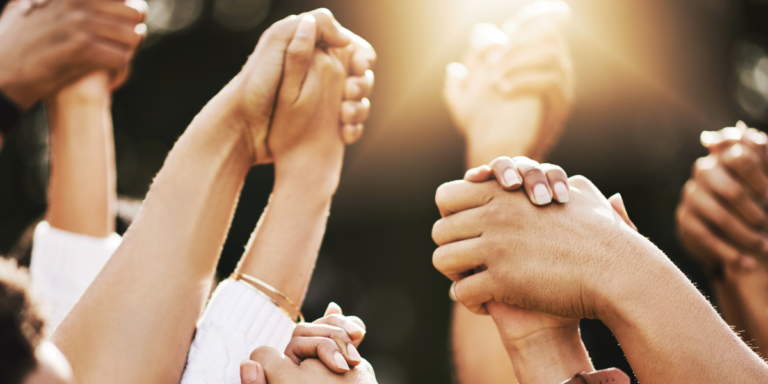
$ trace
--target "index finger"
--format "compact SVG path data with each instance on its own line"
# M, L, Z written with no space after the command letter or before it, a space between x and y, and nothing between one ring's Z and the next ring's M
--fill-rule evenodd
M496 182L492 181L481 183L475 183L462 180L458 180L443 184L437 190L435 200L442 217L446 217L454 213L460 212L465 210L482 206L488 203L493 199L495 188L500 188Z

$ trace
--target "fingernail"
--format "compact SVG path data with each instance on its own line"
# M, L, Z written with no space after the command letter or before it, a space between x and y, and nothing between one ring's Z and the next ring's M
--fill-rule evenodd
M345 359L341 353L337 351L334 354L334 359L336 364L338 368L345 370L349 370L349 367Z
M313 31L315 28L316 20L314 16L310 14L307 14L302 17L299 23L296 31L294 36L301 37L307 37L311 36Z
M249 363L241 365L242 369L241 370L241 376L242 382L246 384L255 382L258 378L258 373L256 365Z
M518 176L516 171L512 168L508 168L503 172L503 176L505 183L507 187L511 187L517 184L520 184L520 180Z
M361 361L362 359L356 348L352 344L348 344L347 348L350 358L355 361Z
M563 182L558 182L554 185L553 189L558 201L562 203L568 202L569 200L569 193L566 187Z
M542 205L547 204L551 202L551 198L547 189L543 184L537 184L534 189L534 197L537 204Z
M360 88L357 84L353 83L348 83L347 88L347 98L349 99L353 99L358 97L359 96Z

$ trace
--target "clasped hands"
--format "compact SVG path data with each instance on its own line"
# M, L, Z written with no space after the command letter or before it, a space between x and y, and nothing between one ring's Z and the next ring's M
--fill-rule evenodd
M619 277L630 272L616 258L623 248L638 244L641 238L629 219L619 194L607 199L586 179L580 176L568 178L562 168L549 164L541 164L524 157L509 158L501 157L490 163L467 171L463 180L444 184L437 190L436 201L442 217L433 227L432 237L439 246L433 256L433 263L438 270L453 281L452 296L474 313L490 314L495 320L507 350L520 350L532 342L531 338L547 340L559 348L568 343L581 342L578 333L578 320L582 318L601 318L610 304L603 301L617 285Z

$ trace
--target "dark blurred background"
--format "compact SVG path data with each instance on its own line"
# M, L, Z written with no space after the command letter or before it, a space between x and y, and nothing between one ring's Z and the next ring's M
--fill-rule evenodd
M136 58L131 80L113 96L119 194L140 200L176 139L203 105L239 71L266 26L290 14L322 7L330 8L341 23L373 44L379 55L372 112L363 140L348 150L341 184L334 202L326 236L304 310L309 319L319 317L331 299L367 322L369 334L360 352L372 362L381 384L450 383L452 378L448 339L450 315L449 282L432 267L431 225L438 219L433 192L441 183L462 177L464 167L463 140L453 127L440 95L446 63L459 60L467 45L470 28L476 21L501 23L526 2L494 0L276 0L150 0L149 39ZM573 0L574 21L568 32L578 81L574 113L559 144L551 151L548 161L559 164L571 175L584 174L607 195L620 192L636 225L709 295L707 282L700 269L686 257L675 236L674 210L694 160L705 153L698 141L700 131L732 126L738 118L762 130L768 119L768 59L766 52L768 2L753 0L667 0L619 1ZM27 114L0 154L0 253L24 253L18 243L44 212L47 171L47 127L43 108L39 107ZM271 167L259 167L250 172L219 267L221 277L231 273L270 193L273 175ZM599 321L582 321L583 337L597 368L615 366L631 371L617 342Z

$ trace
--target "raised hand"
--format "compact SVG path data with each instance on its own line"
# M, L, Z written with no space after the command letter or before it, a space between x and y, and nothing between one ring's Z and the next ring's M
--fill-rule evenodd
M295 330L292 339L286 349L284 356L278 356L274 349L260 348L253 352L250 360L243 361L240 368L242 384L266 384L269 377L269 383L301 383L328 382L371 384L376 382L369 364L361 358L357 350L365 335L365 324L356 316L343 316L341 308L334 303L330 303L323 318L317 320L310 324L299 324ZM320 369L318 362L325 365L327 369ZM345 376L333 375L334 372ZM327 381L323 381L322 377L327 377ZM293 361L289 366L287 360Z
M21 108L26 109L40 99L51 96L62 87L97 69L104 70L112 74L112 86L116 87L125 80L133 53L144 38L147 28L137 27L146 18L146 3L142 1L100 1L58 0L30 10L18 1L10 2L0 18L0 34L3 38L0 42L0 90Z
M750 269L756 267L756 260L765 260L768 255L768 234L766 230L768 219L763 207L768 199L768 140L765 134L746 127L740 121L737 127L726 128L717 132L702 132L702 143L710 149L711 154L696 161L691 178L685 185L676 215L680 237L688 251L716 275L721 274L724 263L740 268Z
M562 35L562 29L569 19L570 11L566 3L558 1L536 3L523 8L516 17L506 24L503 31L491 24L478 24L473 31L471 46L464 63L453 63L448 66L444 95L450 110L459 128L466 136L470 146L493 147L493 142L515 143L520 147L517 153L536 159L541 158L560 133L571 106L574 86L574 77L566 43Z
M610 260L612 254L635 241L638 236L613 207L587 179L573 176L569 181L570 199L568 204L551 206L541 209L529 203L523 194L506 192L495 181L478 184L461 181L444 184L438 189L436 199L441 211L453 213L436 223L433 229L433 238L440 247L434 253L433 262L437 269L456 282L454 292L456 299L474 312L482 312L484 303L493 300L546 312L558 316L576 318L595 316L594 295L606 285L587 267L589 260ZM592 243L596 236L609 239L625 239L619 242L607 241ZM582 287L567 294L560 292L566 287ZM557 234L557 241L550 241L553 233Z
M324 317L312 323L299 324L294 331L293 336L286 349L285 354L298 365L304 360L310 358L318 358L331 370L337 373L343 373L360 364L362 360L357 350L365 335L365 326L359 318L354 316L343 317L340 307L334 303L330 303Z

